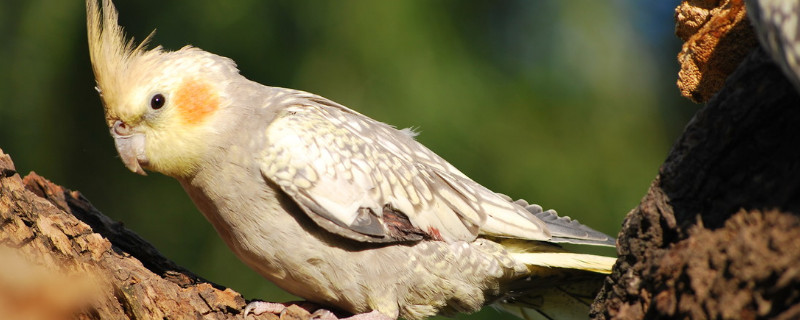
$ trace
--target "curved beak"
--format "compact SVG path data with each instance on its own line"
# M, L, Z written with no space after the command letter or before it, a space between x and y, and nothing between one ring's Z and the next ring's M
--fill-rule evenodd
M141 164L148 162L145 152L145 135L141 133L131 133L129 128L124 122L117 120L111 128L111 134L114 139L116 149L124 164L128 169L135 173L142 175L147 175L145 171L142 169Z

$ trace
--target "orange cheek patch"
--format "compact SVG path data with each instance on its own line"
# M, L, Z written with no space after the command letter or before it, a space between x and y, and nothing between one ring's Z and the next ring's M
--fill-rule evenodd
M202 121L219 108L219 96L213 88L205 82L194 79L190 79L184 81L177 90L174 96L173 101L177 108L180 115L186 124L196 124Z

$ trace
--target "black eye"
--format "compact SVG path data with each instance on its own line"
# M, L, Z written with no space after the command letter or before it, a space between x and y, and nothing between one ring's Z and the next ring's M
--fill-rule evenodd
M165 97L161 94L157 94L152 97L150 104L152 109L160 109L165 103Z

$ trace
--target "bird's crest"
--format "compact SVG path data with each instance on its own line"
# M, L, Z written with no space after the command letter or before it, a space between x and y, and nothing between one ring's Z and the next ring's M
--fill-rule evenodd
M119 98L119 92L124 86L123 81L135 72L134 67L144 60L149 60L158 56L162 51L160 46L148 50L145 46L153 33L139 44L135 44L133 39L126 39L122 27L118 25L118 13L113 3L109 0L102 0L99 8L97 0L86 0L88 40L90 57L97 84L96 88L100 93L107 109L113 99Z

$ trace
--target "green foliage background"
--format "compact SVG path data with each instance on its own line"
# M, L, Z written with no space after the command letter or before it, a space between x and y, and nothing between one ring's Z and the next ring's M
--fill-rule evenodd
M441 1L262 1L258 0L118 1L122 25L139 41L158 27L154 42L174 51L187 43L236 60L243 75L264 84L300 89L323 95L379 120L401 127L416 127L423 133L417 138L479 182L496 191L553 208L609 234L616 235L625 214L640 201L669 149L696 107L680 98L674 85L679 44L672 33L672 10L679 1ZM76 0L0 1L0 148L12 156L20 172L35 171L57 183L84 193L99 209L154 243L166 256L209 279L244 293L246 297L273 300L293 299L244 266L225 247L176 182L155 173L143 178L127 171L117 157L105 124L100 101L96 94L86 46L84 2ZM470 319L496 319L500 314L486 309Z

